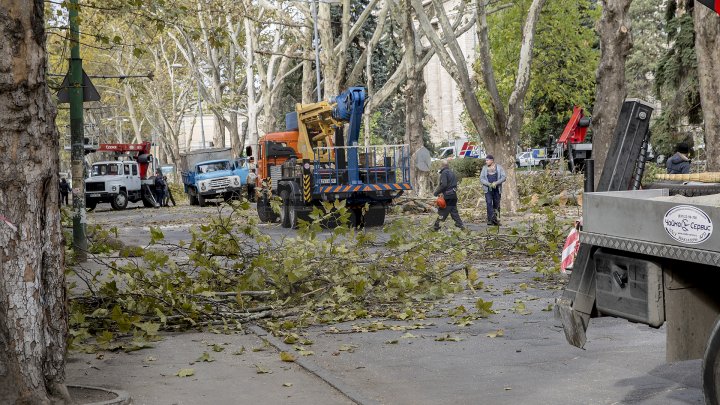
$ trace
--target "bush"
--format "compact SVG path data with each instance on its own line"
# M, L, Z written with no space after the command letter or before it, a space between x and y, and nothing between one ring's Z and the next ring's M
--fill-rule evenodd
M459 183L463 178L470 177L479 177L482 167L485 163L485 159L465 158L455 159L449 160L449 166L456 173ZM441 161L437 161L433 162L432 167L433 171L437 172L440 169Z

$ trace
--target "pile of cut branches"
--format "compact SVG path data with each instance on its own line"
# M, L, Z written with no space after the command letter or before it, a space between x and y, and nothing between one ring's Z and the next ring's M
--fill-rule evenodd
M555 218L504 232L430 232L430 218L419 221L401 217L386 226L383 241L378 241L377 234L348 227L349 213L343 204L327 205L311 214L314 221L302 224L295 236L278 239L263 233L249 204L242 202L193 231L190 242L176 244L165 242L162 230L151 228L151 245L117 257L93 256L102 269L92 271L76 265L71 271L82 291L71 298L71 344L79 350L118 349L131 350L144 347L157 336L160 330L179 330L201 327L223 330L239 329L245 323L262 319L291 319L282 323L297 327L320 323L331 323L375 316L422 316L428 304L466 288L461 270L480 265L483 259L520 255L534 258L540 271L551 269L565 230ZM330 231L322 229L321 224L331 220L338 225ZM94 252L106 252L113 249L94 246Z

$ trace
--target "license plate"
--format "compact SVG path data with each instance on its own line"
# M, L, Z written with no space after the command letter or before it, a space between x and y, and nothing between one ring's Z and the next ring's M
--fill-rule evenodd
M320 182L322 184L334 184L336 183L336 179L321 179Z
M102 195L98 194L90 194L90 197L99 197Z
M226 189L220 189L215 191L217 192L215 193L223 193L227 191Z

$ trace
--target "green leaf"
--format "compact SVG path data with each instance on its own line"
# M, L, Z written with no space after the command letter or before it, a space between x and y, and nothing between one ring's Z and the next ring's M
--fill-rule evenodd
M216 360L207 352L203 352L203 354L195 361L200 362L212 362Z
M288 352L283 351L281 352L280 353L280 359L284 362L293 362L296 360L295 356Z
M192 368L183 368L185 369L180 369L175 375L179 377L187 377L192 376L195 374L195 370Z
M503 337L504 335L504 330L500 329L497 330L492 332L491 332L486 335L487 337L492 338Z

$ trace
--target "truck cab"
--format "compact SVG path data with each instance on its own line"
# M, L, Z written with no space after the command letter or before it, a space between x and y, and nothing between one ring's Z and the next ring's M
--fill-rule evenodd
M243 183L241 176L236 170L235 163L228 159L219 159L215 160L202 161L195 164L189 172L183 172L183 180L186 192L189 194L191 205L198 205L202 207L206 206L206 200L220 198L227 200L231 199L235 195L240 195Z
M98 203L110 203L114 210L121 210L126 208L129 202L136 202L143 199L141 178L139 168L137 162L133 161L103 161L92 164L90 172L90 177L85 181L86 201L86 207L89 209L94 209ZM153 206L152 202L148 202L149 206Z

